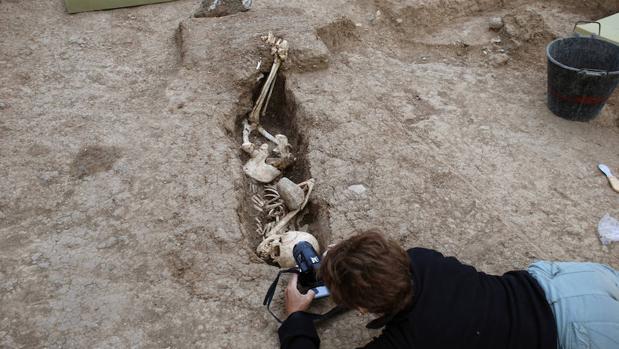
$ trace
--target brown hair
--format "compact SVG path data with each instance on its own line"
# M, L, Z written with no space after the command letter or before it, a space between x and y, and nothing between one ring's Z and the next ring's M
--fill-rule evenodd
M394 241L386 239L378 231L366 231L339 243L330 249L322 261L320 269L320 276L330 290L333 300L338 304L353 309L363 308L372 313L379 314L397 313L407 307L412 302L413 290L408 254Z

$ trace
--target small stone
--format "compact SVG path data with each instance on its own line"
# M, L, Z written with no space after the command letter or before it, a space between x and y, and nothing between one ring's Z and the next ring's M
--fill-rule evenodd
M382 16L382 12L379 10L377 10L373 17L370 18L370 21L372 24L378 21Z
M368 190L367 189L364 185L360 184L356 184L348 187L347 189L359 195L366 194L364 193Z
M304 193L302 189L296 184L286 177L282 177L276 185L277 190L289 210L295 210L301 207L304 200Z
M403 23L403 19L402 18L398 18L397 17L396 22L399 24Z
M496 31L501 29L504 25L503 19L500 17L493 17L489 19L489 28Z
M493 38L491 41L491 43L496 44L500 44L502 41L500 37L495 37L497 38Z
M491 56L490 59L490 64L496 67L497 66L501 66L507 64L510 59L510 58L507 54L501 53L500 54L496 54Z
M70 37L68 43L73 45L77 45L81 47L83 47L86 45L86 41L83 38L75 36L71 36L73 37Z
M252 0L202 0L201 4L197 11L194 13L194 17L221 17L233 14L235 13L248 11L252 5Z

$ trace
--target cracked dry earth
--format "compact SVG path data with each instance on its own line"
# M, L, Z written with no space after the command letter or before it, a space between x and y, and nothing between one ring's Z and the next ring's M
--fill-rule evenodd
M269 118L291 135L299 160L291 176L298 182L312 176L318 180L302 221L324 246L367 228L379 228L406 247L425 246L453 255L490 273L524 267L536 258L593 261L619 267L617 246L602 247L596 235L596 224L605 212L619 218L619 199L594 166L601 161L619 172L619 98L616 92L600 116L590 124L565 121L551 114L545 106L546 73L544 47L552 38L569 35L574 20L602 18L619 8L619 1L515 1L467 0L255 1L252 11L219 18L190 18L198 2L186 0L141 7L67 15L61 1L0 0L0 348L276 348L276 324L260 303L277 269L257 258L254 251L260 239L253 231L247 197L248 183L242 171L239 122L248 112L272 60L260 37L270 31L289 40L292 49L274 92ZM363 328L368 318L351 312L319 328L325 349L359 346L378 333ZM506 25L500 32L488 31L488 18L502 15Z

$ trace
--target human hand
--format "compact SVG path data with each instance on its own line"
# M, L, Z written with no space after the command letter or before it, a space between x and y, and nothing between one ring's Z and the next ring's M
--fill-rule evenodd
M301 294L297 288L298 278L298 274L294 273L292 276L285 291L285 301L286 313L289 315L295 312L300 311L304 311L308 309L315 295L314 291L310 290L305 294Z

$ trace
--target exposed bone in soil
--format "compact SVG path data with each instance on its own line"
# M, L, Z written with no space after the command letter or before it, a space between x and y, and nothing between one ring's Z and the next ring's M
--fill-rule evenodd
M328 210L316 208L319 206L311 196L311 190L307 210L303 204L301 211L275 233L274 229L283 224L278 224L279 219L284 220L288 211L281 212L276 222L263 208L264 202L256 202L269 199L264 197L265 192L272 191L277 195L275 186L264 185L247 176L244 181L245 194L239 209L241 219L247 233L255 235L249 239L256 242L255 247L262 246L260 242L268 237L267 232L274 234L282 234L288 230L309 232L319 240L320 246L326 246L330 233L327 218L326 225L324 216L328 217ZM305 152L306 151L304 135L300 130L297 122L294 103L290 101L286 93L286 80L284 74L278 74L271 92L268 105L264 106L266 112L260 116L260 125L273 134L281 134L287 136L295 161L283 170L281 177L289 178L293 182L298 183L305 182L308 178L312 178ZM258 140L260 136L257 132L250 138L253 144L269 144L268 139ZM237 125L242 125L249 116L241 114L237 119ZM243 136L243 128L239 126L235 140ZM248 158L247 152L241 151L241 161L246 162ZM262 89L262 85L257 85L254 95L256 99ZM315 224L321 220L322 224ZM269 263L274 261L266 259ZM263 254L263 258L268 256Z

